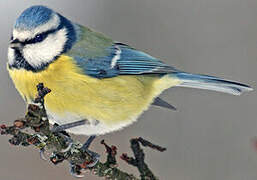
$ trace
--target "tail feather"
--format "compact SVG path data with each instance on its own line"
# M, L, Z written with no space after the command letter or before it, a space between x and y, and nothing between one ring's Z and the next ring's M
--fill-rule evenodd
M179 73L175 73L175 76L183 82L179 85L177 86L183 87L187 87L194 88L211 90L215 91L222 92L235 95L239 95L243 93L243 92L247 92L253 90L250 86L236 82L234 82L216 77L212 76L203 75L186 73L182 72L177 72Z

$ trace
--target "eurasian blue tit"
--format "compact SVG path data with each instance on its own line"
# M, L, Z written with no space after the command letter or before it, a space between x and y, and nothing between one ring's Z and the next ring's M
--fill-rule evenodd
M173 107L158 97L165 90L174 86L195 88L212 90L236 95L253 90L249 86L236 82L229 81L221 78L205 75L186 73L166 64L157 58L136 49L126 44L114 41L108 37L79 24L75 23L58 13L44 6L32 6L24 11L15 22L9 47L8 54L8 62L7 67L10 75L17 89L23 98L27 103L31 103L37 93L36 86L38 83L42 83L53 91L45 97L45 102L46 110L51 123L64 124L74 122L83 119L87 120L86 124L69 129L67 131L75 134L94 135L98 135L119 130L133 123L151 104L171 108Z

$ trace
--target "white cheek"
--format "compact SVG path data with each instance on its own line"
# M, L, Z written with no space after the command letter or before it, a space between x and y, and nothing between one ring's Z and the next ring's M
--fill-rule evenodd
M52 60L62 52L67 39L66 35L67 33L66 29L62 29L57 32L57 33L50 35L44 40L42 42L33 44L26 45L23 50L23 55L27 62L31 65L37 67L41 66L43 64L51 62Z
M9 64L13 64L15 60L15 58L14 49L13 49L9 47L8 50L8 62Z

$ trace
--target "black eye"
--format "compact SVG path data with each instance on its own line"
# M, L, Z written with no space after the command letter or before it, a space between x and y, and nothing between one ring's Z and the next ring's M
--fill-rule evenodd
M34 41L35 43L43 41L44 37L44 35L40 34L38 35L36 35L35 39L34 37Z
M34 37L33 39L25 41L25 45L26 44L38 43L42 41L46 38L47 35L43 33L44 34L39 34Z
M45 33L40 34L37 35L32 39L27 40L23 43L26 44L31 44L38 43L44 40L47 36L47 34Z

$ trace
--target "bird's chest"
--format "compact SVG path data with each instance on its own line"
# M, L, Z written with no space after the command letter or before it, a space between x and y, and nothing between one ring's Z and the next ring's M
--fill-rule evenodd
M71 64L72 65L71 61L70 64L67 58L61 56L61 57L51 64L48 67L41 71L35 72L21 68L7 68L10 76L12 79L17 89L26 102L29 103L35 98L37 92L36 87L39 83L44 83L45 86L49 88L53 91L56 91L63 87L58 87L59 85L63 85L68 84L69 79L66 78L70 71L72 71L68 68L69 66L72 68ZM52 97L55 92L51 93L45 98L48 99L48 97Z

